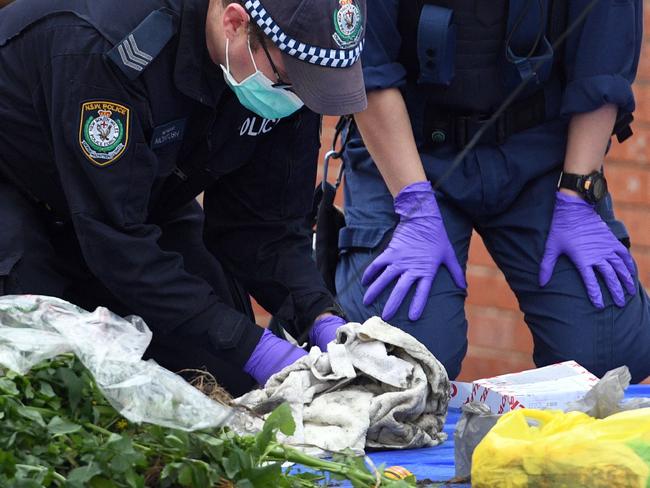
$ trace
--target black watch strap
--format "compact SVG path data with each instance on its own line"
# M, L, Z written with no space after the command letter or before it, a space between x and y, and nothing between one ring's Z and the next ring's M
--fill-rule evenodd
M585 175L574 174L570 173L563 172L559 181L558 185L558 189L563 188L575 191L583 195L584 191L580 184Z
M604 198L607 193L607 182L602 172L595 171L586 175L582 175L563 172L558 183L558 189L563 188L575 191L586 201L592 204L596 204Z

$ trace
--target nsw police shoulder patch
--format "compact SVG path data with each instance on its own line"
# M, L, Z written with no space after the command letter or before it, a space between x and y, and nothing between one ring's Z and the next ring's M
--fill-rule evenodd
M110 101L89 101L83 103L81 107L79 142L81 149L85 156L94 164L101 167L107 166L119 159L127 149L129 136L130 111L127 107Z

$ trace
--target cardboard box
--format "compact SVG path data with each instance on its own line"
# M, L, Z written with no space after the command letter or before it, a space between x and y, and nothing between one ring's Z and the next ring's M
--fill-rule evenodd
M520 408L553 409L563 410L568 403L581 399L598 382L598 378L574 361L569 361L542 368L475 381L471 384L459 382L452 382L451 395L449 406L453 408L460 408L463 404L475 401L487 404L494 413L500 414Z

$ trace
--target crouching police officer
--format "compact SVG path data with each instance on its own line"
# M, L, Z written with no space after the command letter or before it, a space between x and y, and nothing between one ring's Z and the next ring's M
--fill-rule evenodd
M0 175L0 293L29 293L61 297L89 309L103 304L118 313L141 315L155 332L148 355L172 370L207 367L231 393L241 394L306 353L253 323L248 291L268 310L296 326L294 332L325 348L342 320L310 257L310 232L307 221L315 179L321 113L342 114L363 110L366 104L360 64L365 14L365 2L357 0L347 10L336 0L249 0L241 3L218 0L149 0L106 2L19 0L0 11ZM205 190L205 217L194 198Z
M631 84L635 76L642 36L642 1L462 0L377 0L369 12L363 64L369 109L355 117L358 126L345 153L346 226L339 235L340 257L336 280L339 301L353 321L376 313L420 339L443 362L452 378L458 374L467 349L464 274L472 230L477 230L517 297L535 343L534 361L540 366L573 358L597 375L624 364L630 368L634 382L650 375L650 308L648 296L639 282L625 227L615 219L602 168L613 127L621 140L629 135L629 120L635 104ZM451 163L474 137L477 141L454 169ZM495 113L513 92L514 102L499 114ZM567 29L570 33L564 44L556 42Z

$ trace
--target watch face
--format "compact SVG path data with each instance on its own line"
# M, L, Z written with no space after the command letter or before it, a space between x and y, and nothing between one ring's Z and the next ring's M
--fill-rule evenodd
M595 178L592 184L592 190L593 198L597 201L599 201L605 196L607 189L604 178Z

